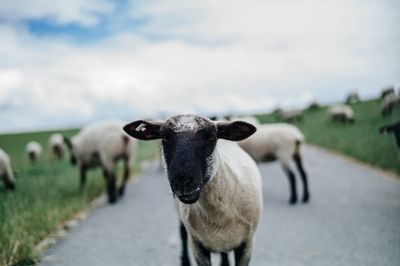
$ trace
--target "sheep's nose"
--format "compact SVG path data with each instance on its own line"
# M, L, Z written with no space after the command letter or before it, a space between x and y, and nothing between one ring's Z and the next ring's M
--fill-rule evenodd
M172 187L174 191L174 193L178 196L180 196L184 191L184 190L191 181L191 179L189 178L180 178L178 179L174 179L172 182Z

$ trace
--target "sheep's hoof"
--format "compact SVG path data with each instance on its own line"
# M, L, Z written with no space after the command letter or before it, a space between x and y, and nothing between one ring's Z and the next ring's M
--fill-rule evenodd
M304 195L302 199L302 201L303 203L307 203L308 202L310 197L308 193Z
M289 200L289 204L293 205L294 204L297 202L297 197L291 197Z

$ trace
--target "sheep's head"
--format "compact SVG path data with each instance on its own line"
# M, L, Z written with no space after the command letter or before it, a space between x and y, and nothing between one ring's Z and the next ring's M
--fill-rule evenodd
M77 160L74 150L74 146L70 138L64 136L64 138L63 136L64 142L70 152L70 160L71 164L75 166L77 164Z
M188 204L196 202L199 198L203 187L216 173L216 163L215 149L218 138L236 141L242 140L253 134L257 130L254 126L248 123L239 121L231 122L215 122L203 117L192 115L178 115L170 118L163 122L139 120L126 125L123 129L131 136L141 140L147 140L162 139L162 156L172 192L182 202Z

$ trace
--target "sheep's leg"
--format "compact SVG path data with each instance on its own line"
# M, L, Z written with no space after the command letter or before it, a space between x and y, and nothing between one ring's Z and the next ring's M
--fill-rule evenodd
M293 172L290 168L288 163L284 163L283 166L283 168L288 178L290 189L290 193L289 204L293 204L297 202L297 198L296 185L295 176Z
M309 200L310 194L309 196L308 185L307 176L302 164L302 160L300 155L299 153L295 153L293 157L297 167L300 173L303 184L303 196L302 201L304 202L308 202Z
M83 165L81 166L80 167L80 186L82 189L85 184L86 182L86 177L87 167Z
M252 241L247 241L249 242L244 242L238 247L234 250L235 262L235 266L245 266L249 265L250 260L251 256L252 246Z
M219 254L221 254L221 266L227 266L231 265L229 263L228 253L223 252Z
M116 181L115 174L111 171L109 171L105 169L104 172L104 173L106 180L107 186L108 202L111 203L115 203L117 199L116 190Z
M193 254L197 263L198 266L211 266L211 254L209 250L205 248L202 244L196 241L192 240L192 244Z
M124 193L125 187L130 175L129 162L129 160L127 156L126 155L123 159L124 167L124 173L123 180L119 189L119 194L121 197Z
M188 237L187 232L182 222L180 224L180 233L182 244L181 264L181 266L190 266L190 262L188 250L188 241L187 243Z

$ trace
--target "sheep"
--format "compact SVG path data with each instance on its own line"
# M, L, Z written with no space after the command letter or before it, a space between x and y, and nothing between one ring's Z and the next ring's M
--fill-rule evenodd
M29 159L31 163L35 163L38 160L42 153L42 147L38 142L34 141L31 141L27 143L26 148L26 152Z
M254 235L262 210L261 176L254 161L235 143L226 140L238 141L245 139L257 130L254 126L245 122L238 121L230 122L223 121L215 122L203 117L192 115L180 115L171 117L164 122L138 120L126 125L123 129L132 137L143 140L161 139L164 165L171 189L175 199L175 205L181 222L180 228L182 247L181 265L190 265L187 245L188 235L191 245L193 255L199 265L211 265L210 252L216 252L221 253L222 265L229 265L227 252L234 251L235 255L236 265L248 265L251 255Z
M295 175L289 162L293 159L299 171L303 185L303 194L302 201L305 203L309 201L310 197L308 186L307 175L303 167L302 158L300 150L300 145L305 142L305 138L298 128L290 124L282 123L276 123L274 124L266 124L258 125L256 133L250 137L244 140L239 142L240 147L244 150L257 162L269 162L277 160L281 163L285 173L287 175L290 187L290 191L289 204L297 203L298 197L297 198Z
M346 98L345 103L346 104L351 104L356 103L360 101L360 98L357 92L354 91L354 92L349 93Z
M383 99L388 95L395 94L395 92L394 87L390 87L392 86L388 87L384 89L381 91L381 95L380 98Z
M288 110L284 110L280 109L282 110L277 111L277 119L278 121L289 122L299 122L303 120L303 110L299 109Z
M327 112L328 119L332 121L338 121L344 123L342 124L349 123L354 123L355 119L353 110L350 106L346 105L336 105L329 107L329 108Z
M391 115L394 109L396 108L400 108L400 96L398 96L394 94L389 94L384 97L381 109L382 111L382 116L386 117L387 116Z
M130 172L129 167L130 162L133 161L136 144L122 129L124 123L119 121L104 121L102 122L94 123L86 126L77 134L71 138L64 137L64 141L70 152L72 165L77 165L80 171L80 184L82 189L86 181L86 174L87 170L97 167L101 167L106 181L108 200L111 204L117 201L115 166L116 162L121 159L124 164L124 169L123 180L118 192L119 196L123 195Z
M63 135L58 133L53 133L49 138L48 144L49 143L50 150L55 158L60 159L62 159L64 155L65 149L64 140Z
M11 166L11 163L10 159L8 155L4 150L0 148L0 178L3 179L4 184L7 189L14 190L15 188L15 182L14 173Z
M397 144L397 145L400 149L400 120L392 124L388 125L387 125L380 127L380 132L383 134L385 134L393 132L395 136Z
M314 101L310 103L307 109L312 111L317 110L320 108L320 104L316 101Z

